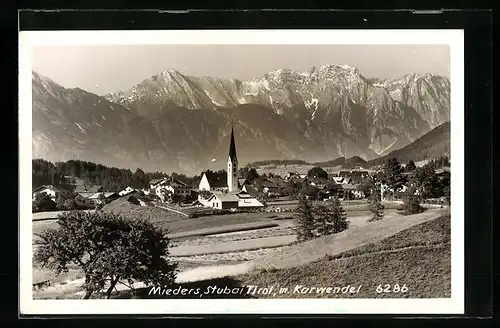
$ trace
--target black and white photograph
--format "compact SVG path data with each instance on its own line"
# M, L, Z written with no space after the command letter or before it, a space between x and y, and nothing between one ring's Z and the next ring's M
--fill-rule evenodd
M464 175L463 32L458 30L187 30L175 31L20 31L19 101L20 193L21 312L32 314L57 313L65 314L146 313L463 313L464 283Z

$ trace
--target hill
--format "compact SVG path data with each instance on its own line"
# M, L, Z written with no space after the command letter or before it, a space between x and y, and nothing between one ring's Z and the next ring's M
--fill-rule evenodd
M368 166L374 166L384 164L389 158L396 158L401 163L405 163L411 160L415 162L418 162L440 157L444 155L449 157L450 153L450 122L446 122L426 134L412 143L400 149L391 152L384 156L368 161Z
M320 167L334 167L344 165L346 158L344 157L340 157L333 160L320 162L312 163L312 165Z

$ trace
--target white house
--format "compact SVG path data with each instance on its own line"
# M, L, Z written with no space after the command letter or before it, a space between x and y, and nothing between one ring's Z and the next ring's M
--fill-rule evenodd
M219 209L227 209L238 208L239 202L239 198L237 195L230 193L214 193L207 201L210 207L216 208Z
M174 195L174 194L183 196L190 195L191 189L187 184L181 181L171 178L165 178L161 179L152 180L150 184L150 191L157 195L164 202L167 196L168 195Z
M51 185L43 185L33 190L32 199L33 200L35 200L36 196L43 193L44 194L48 195L54 202L56 200L57 194L66 192L64 190Z
M129 186L127 187L123 190L118 193L120 197L121 196L124 196L133 192L136 191L136 190L132 188Z

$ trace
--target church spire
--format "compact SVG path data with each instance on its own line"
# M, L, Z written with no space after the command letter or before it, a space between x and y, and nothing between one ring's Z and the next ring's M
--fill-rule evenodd
M232 162L237 162L236 149L236 147L234 137L234 133L233 126L231 126L231 136L229 152L229 156Z

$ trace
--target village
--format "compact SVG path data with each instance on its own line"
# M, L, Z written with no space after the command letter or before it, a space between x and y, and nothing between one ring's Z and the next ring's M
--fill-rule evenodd
M171 241L170 259L179 265L178 281L188 282L221 277L240 273L240 266L255 262L274 263L273 256L296 245L298 240L297 229L298 210L300 199L305 199L317 208L329 208L341 206L341 211L345 211L348 224L338 232L362 246L368 233L363 231L372 221L370 211L374 193L378 195L381 206L378 215L383 216L385 228L377 232L377 238L388 237L393 233L391 229L408 227L408 221L398 219L404 196L412 187L412 194L425 196L420 201L423 207L429 209L411 222L410 226L436 217L441 217L450 203L445 190L449 184L449 169L445 166L435 170L421 163L400 164L394 161L382 167L376 168L350 167L323 168L315 166L291 165L275 170L276 166L272 164L240 168L238 162L234 132L231 128L228 156L225 169L217 171L204 171L194 186L173 176L166 176L149 180L147 186L140 188L128 186L118 191L108 191L101 185L88 185L79 177L66 176L64 181L70 181L71 191L59 186L43 185L33 190L33 249L37 250L39 246L38 234L47 229L57 228L58 215L76 210L95 211L120 214L125 217L145 219L166 230ZM72 268L67 274L56 275L34 263L34 289L39 298L51 298L61 293L60 288L67 297L81 297L82 291L77 283L82 279L82 272ZM384 178L391 166L398 174L398 181L391 183L390 179ZM429 184L433 185L436 192L430 191ZM427 167L431 178L424 175ZM418 182L418 176L426 182Z

